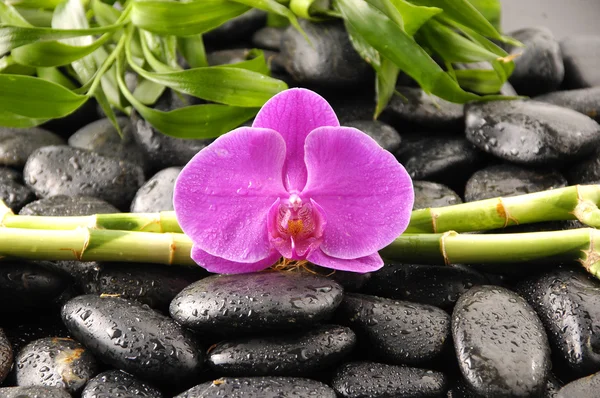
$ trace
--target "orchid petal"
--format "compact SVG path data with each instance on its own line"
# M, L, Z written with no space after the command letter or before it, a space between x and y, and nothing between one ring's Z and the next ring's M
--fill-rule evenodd
M332 269L355 272L362 273L377 271L385 264L377 252L370 255L354 259L342 259L329 256L319 249L317 249L310 254L307 259L314 264L324 267Z
M285 142L277 132L267 129L245 127L237 129L220 137L196 155L182 170L176 182L174 190L174 206L179 224L183 230L199 248L214 256L239 263L253 263L265 259L271 252L267 228L267 216L270 208L277 198L286 194L282 182L282 170L285 157Z
M388 245L406 229L410 218L414 197L411 178L401 164L387 151L381 148L373 139L356 129L345 127L321 127L310 133L306 139L305 156L307 171L307 184L300 196L309 197L319 204L327 215L327 224L320 249L327 255L341 259L354 259L370 255Z
M279 259L282 256L274 250L264 259L253 263L243 263L235 262L211 255L194 245L191 252L191 256L193 260L209 272L225 274L232 274L254 272L263 270L275 264Z
M323 126L339 126L339 122L333 110L326 100L312 91L300 88L295 88L281 92L270 99L260 110L253 123L253 127L272 129L279 132L285 140L287 153L283 171L285 188L289 191L301 191L306 183L307 174L304 162L304 143L307 136L314 129Z

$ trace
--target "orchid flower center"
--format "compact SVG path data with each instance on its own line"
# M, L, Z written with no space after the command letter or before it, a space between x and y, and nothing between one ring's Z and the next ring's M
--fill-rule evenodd
M297 194L292 194L287 202L281 203L278 210L277 219L277 228L281 237L292 237L296 240L304 239L310 236L315 230L315 221L313 217L313 211L311 203L303 203L301 198Z

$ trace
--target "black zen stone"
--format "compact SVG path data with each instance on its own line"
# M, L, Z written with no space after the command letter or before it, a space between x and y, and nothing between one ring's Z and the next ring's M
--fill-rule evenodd
M565 86L568 88L585 88L589 87L600 86L600 70L598 66L600 63L600 35L596 36L573 36L563 39L560 44L565 70Z
M248 39L254 32L265 25L267 13L258 9L251 9L237 17L231 19L203 35L203 37L208 45L234 43Z
M413 185L415 197L413 208L414 210L448 206L462 203L462 200L459 195L448 187L442 184L427 181L417 180L413 180Z
M590 88L578 89L558 91L535 97L534 100L544 102L571 109L581 113L599 122L600 122L600 87L594 87Z
M23 183L23 175L19 172L10 168L0 167L0 200L14 212L17 212L24 206L35 199L35 195L33 191Z
M88 382L81 394L81 398L164 398L163 394L157 389L149 384L138 379L134 376L119 370L110 370L99 374Z
M34 387L12 387L0 388L0 397L5 398L73 398L65 389L54 387L32 386Z
M106 201L94 197L82 196L77 196L57 195L34 201L23 207L18 215L53 216L81 216L99 214L119 213L118 209Z
M356 120L344 123L344 126L353 127L363 132L372 138L383 148L390 152L394 152L399 148L401 141L401 137L395 129L389 125L383 122L371 120Z
M555 396L555 398L596 398L600 389L600 372L573 381L561 388Z
M58 145L65 145L64 139L49 131L35 127L23 129L0 127L0 166L9 166L17 168L22 168L30 154L35 150L43 146Z
M162 170L157 173L146 182L137 192L131 204L131 212L136 213L148 213L173 210L173 194L175 182L181 170L181 167L171 167Z
M13 364L13 352L11 344L8 339L6 335L2 329L0 329L0 384L2 383L11 369Z
M281 47L281 43L283 34L285 29L276 27L269 27L267 26L256 31L252 37L252 44L258 48L275 51L279 51Z

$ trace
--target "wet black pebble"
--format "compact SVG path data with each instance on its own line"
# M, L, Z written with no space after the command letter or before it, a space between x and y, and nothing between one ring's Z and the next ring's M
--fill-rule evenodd
M339 284L327 278L302 272L285 272L267 271L258 273L230 275L216 275L205 278L188 286L177 295L170 305L170 313L173 318L186 327L203 332L216 332L220 334L236 334L278 329L292 329L328 320L342 300L343 290Z
M35 150L43 146L56 145L65 145L64 139L44 129L35 127L22 129L0 127L0 166L9 166L17 168L22 168L30 154Z
M544 27L529 27L511 33L508 35L520 41L524 46L511 48L510 54L518 55L514 61L516 67L508 80L520 95L532 96L554 91L559 87L564 77L564 67L559 43L549 29Z
M5 398L73 398L65 389L54 387L45 387L35 386L33 387L12 387L0 388L0 397Z
M568 182L572 185L581 184L600 184L600 147L593 154L581 161L573 164L568 168L565 171Z
M181 167L171 167L160 171L147 181L137 192L131 204L131 212L135 213L156 212L173 210L173 194L175 182L181 170Z
M347 357L353 349L356 342L356 336L349 328L335 325L323 325L301 332L283 332L272 336L251 338L243 338L222 341L209 351L208 361L210 366L220 375L233 376L304 376L334 367Z
M535 396L544 390L551 366L550 359L550 350L545 332L541 322L529 304L522 298L510 290L496 286L479 286L471 289L461 296L457 302L452 315L452 334L460 369L469 388L482 396L523 397Z
M113 158L105 157L93 152L67 146L48 146L36 150L29 158L24 169L24 180L35 192L40 197L45 197L57 195L78 196L92 196L105 200L118 208L124 209L128 207L135 194L144 181L144 174L142 168L133 164Z
M33 191L23 183L23 175L19 172L10 168L4 167L0 167L0 200L14 212L19 212L20 209L35 199L35 195Z
M350 42L348 35L341 22L326 22L314 23L301 18L300 23L310 42L295 28L290 25L284 32L281 43L281 53L286 70L297 82L310 85L341 87L367 82L373 75L372 69L357 53Z
M192 335L171 319L141 304L114 297L103 297L92 295L86 295L73 298L62 307L62 318L69 331L101 360L115 367L156 383L172 385L184 384L197 376L203 361L202 350Z
M15 357L17 386L44 386L64 388L70 393L75 393L80 391L90 379L98 373L98 366L94 357L86 348L71 338L44 338L32 342L25 346Z
M13 364L13 351L10 343L6 335L2 329L0 329L0 383L2 383L11 369Z
M258 9L250 9L250 10L242 14L227 21L216 28L211 30L202 36L209 46L216 43L236 43L242 40L247 40L250 35L254 32L265 25L267 13Z
M267 26L260 29L254 33L252 37L252 44L258 48L275 51L279 51L281 47L281 43L283 34L285 30L284 28L275 27L271 27Z
M420 365L426 364L439 357L450 338L450 319L447 313L439 308L428 305L403 301L397 301L369 295L353 294L346 294L337 312L337 318L340 322L349 326L355 331L359 339L378 360L396 364Z
M564 187L568 185L567 180L559 173L550 169L533 170L509 164L502 164L488 167L475 172L467 182L464 195L465 201L469 202L492 198L513 196L537 192L552 189Z
M513 101L494 101L483 103L471 104L466 107L466 138L479 148L504 160L527 165L558 163L584 157L592 152L600 143L600 125L588 117L570 109L536 101L511 100Z
M585 36L573 36L563 39L560 44L565 70L565 86L568 88L582 88L600 86L600 71L598 67L600 63L600 35L594 35Z
M380 271L373 272L363 291L373 295L388 298L428 304L445 309L452 308L458 297L473 286L485 284L487 280L482 274L466 267L457 267L410 264L386 264Z
M599 122L600 122L600 87L591 87L593 88L576 89L570 90L558 91L539 96L533 99L537 101L550 103L559 106L571 109L581 113Z
M305 378L291 377L272 377L261 377L223 378L198 385L173 398L290 398L336 398L335 392L327 385L317 381Z
M573 381L561 388L555 396L557 398L597 398L600 387L600 372Z
M600 371L600 336L597 332L600 322L600 283L582 270L563 269L552 271L526 279L518 286L518 290L528 301L537 312L548 332L548 337L552 345L557 367L566 367L572 375L579 377Z
M398 132L393 127L383 122L370 120L357 120L344 123L344 126L353 127L363 132L372 138L383 148L391 152L397 151L401 143L401 138Z
M81 394L81 398L163 398L163 394L159 390L152 386L123 371L117 370L110 370L99 374L88 382Z
M415 197L413 208L414 210L428 208L443 207L462 203L462 199L458 194L448 187L442 184L427 181L417 180L413 180L413 185Z
M444 397L447 389L447 379L442 372L402 366L371 362L353 362L343 365L336 373L331 384L340 397L347 398L387 398L391 397L414 398L423 398Z

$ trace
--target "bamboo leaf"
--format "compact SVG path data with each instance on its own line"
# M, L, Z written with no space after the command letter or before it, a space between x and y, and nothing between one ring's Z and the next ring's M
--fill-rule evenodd
M62 43L57 41L47 42L42 42L34 43L16 48L11 53L17 63L34 67L49 67L67 65L81 59L94 51L103 45L111 38L108 34L102 37L91 44L86 46L75 46Z
M63 0L6 0L6 4L25 8L42 9L53 9Z
M455 75L460 85L466 89L475 92L485 94L491 94L498 93L501 89L505 82L500 79L496 71L489 69L468 69L464 70L455 70Z
M40 9L34 9L18 7L17 10L22 17L28 21L31 25L41 27L51 27L52 12L48 10Z
M37 68L37 73L38 77L55 83L60 85L70 90L74 90L76 87L74 83L60 72L57 68L51 67L44 67L42 68Z
M191 68L202 67L208 66L204 44L202 37L202 35L192 35L194 36L182 37L178 37L177 42L178 48L184 58L188 63Z
M92 9L94 13L94 17L97 23L101 26L107 26L115 24L121 16L121 12L115 8L99 0L92 0Z
M186 36L203 33L213 29L233 18L242 14L250 9L247 5L226 0L196 0L186 1L156 0L134 0L132 9L131 18L134 25L145 30L162 35Z
M139 81L132 95L139 101L145 105L151 105L155 103L166 89L165 85L161 85L149 80L144 79L140 77L141 81Z
M30 118L19 115L0 109L0 126L6 127L19 128L23 128L34 127L44 123L49 119L38 119Z
M0 73L7 74L32 75L36 74L36 69L31 67L22 65L16 62L11 55L8 55L0 58Z
M494 27L494 28L500 32L501 14L501 5L500 0L468 0Z
M299 24L296 16L289 8L281 4L274 0L231 0L239 3L244 4L250 7L259 9L279 15L288 19L291 25L295 27L298 31L302 33L308 41L308 38L303 30Z
M404 30L409 36L413 36L421 27L433 17L441 13L443 10L436 7L419 6L412 4L405 0L390 0L391 2L396 8L402 17L404 26Z
M377 70L376 81L376 92L377 100L374 118L377 118L384 110L394 93L398 75L400 71L398 67L392 62L386 58L382 58L381 67Z

